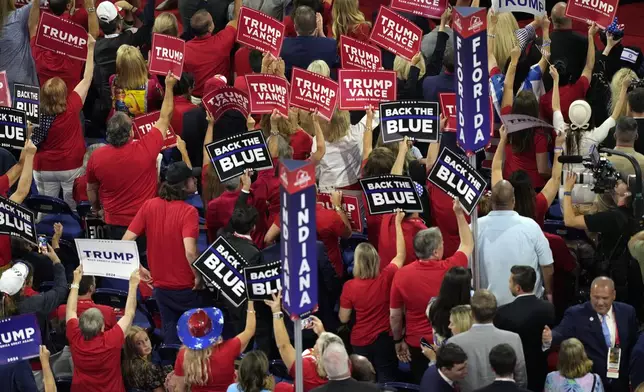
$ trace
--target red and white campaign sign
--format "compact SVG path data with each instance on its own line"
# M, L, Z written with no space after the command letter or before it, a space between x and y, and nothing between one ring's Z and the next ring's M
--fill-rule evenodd
M363 229L362 216L360 209L360 205L358 197L349 195L342 195L341 205L345 210L353 232L362 233ZM318 193L317 198L317 203L327 209L332 210L334 209L331 201L331 195L326 193Z
M0 106L12 107L11 92L8 83L8 79L5 71L0 71Z
M160 116L160 111L158 111L139 116L134 118L134 139L138 140L148 133L153 130L153 126L158 120ZM164 145L162 150L173 147L176 145L177 138L175 132L169 124Z
M367 69L376 70L382 67L381 49L350 37L343 35L341 35L339 43L340 45L340 51L341 67L344 69Z
M288 117L289 99L289 84L287 80L279 76L260 74L249 74L245 76L249 91L250 107L251 113L260 114L271 113L273 109L277 109L279 113Z
M448 119L447 124L444 129L440 130L443 132L455 132L457 128L457 124L456 97L456 93L440 93L439 95L440 111L442 116L449 116ZM494 118L494 110L492 98L490 96L490 118ZM493 138L494 131L493 125L492 126L490 132Z
M338 94L338 83L331 79L315 73L295 67L293 67L291 81L290 104L293 106L314 112L317 111L325 120L330 120L337 104Z
M48 13L42 13L36 36L35 44L41 48L53 51L81 61L86 61L87 54L87 50L88 33L83 27L68 20L60 18Z
M223 113L229 110L237 110L246 118L248 118L250 111L250 104L248 95L244 92L231 86L227 86L212 91L202 97L202 102L213 117L216 123Z
M447 6L448 2L447 0L392 0L390 4L390 8L393 9L427 17L440 19Z
M343 110L361 110L366 109L370 106L374 108L378 108L380 102L389 101L395 101L397 92L396 73L393 71L349 70L339 69L339 107Z
M167 75L168 71L180 78L183 69L185 54L185 41L179 38L161 34L154 33L152 39L152 46L149 58L149 72L153 74Z
M412 22L386 7L381 6L377 18L371 31L370 40L385 49L410 61L414 55L420 51L422 36L422 30Z
M285 32L285 25L281 22L263 13L247 7L242 7L239 15L236 41L243 44L266 53L270 53L277 57L279 56L284 38Z
M620 0L569 0L566 10L566 16L583 21L593 21L600 27L604 29L611 24L615 17L619 1Z

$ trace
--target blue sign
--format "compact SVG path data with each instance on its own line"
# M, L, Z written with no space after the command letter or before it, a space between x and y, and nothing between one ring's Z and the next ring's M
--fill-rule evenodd
M468 156L486 147L489 142L492 124L489 109L489 80L487 56L486 17L486 8L456 7L454 19L454 46L456 54L456 100L458 143Z
M41 343L41 335L35 313L26 315L14 316L0 320L0 365L6 364L36 357L38 357Z
M316 189L314 185L314 166L311 162L303 161L283 160L280 173L281 184L280 189L281 211L280 215L281 229L281 255L283 263L283 306L286 312L294 319L304 317L315 311L318 303L317 292L317 243L316 220Z

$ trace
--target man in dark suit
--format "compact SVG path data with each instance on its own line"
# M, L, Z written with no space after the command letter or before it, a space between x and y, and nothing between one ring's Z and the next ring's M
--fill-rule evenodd
M546 325L553 326L555 321L555 309L551 303L536 297L533 293L536 280L536 272L531 266L512 266L509 284L511 293L515 297L514 301L499 308L495 317L494 323L497 328L517 333L521 337L528 377L528 389L535 391L542 391L547 373L547 357L542 348L542 331Z
M519 387L514 380L513 373L516 365L517 357L513 348L508 344L499 344L491 349L489 355L489 362L496 376L495 380L492 384L474 391L477 392L529 392L529 390Z
M567 338L575 337L583 343L588 356L593 362L592 372L601 376L605 391L610 392L624 392L629 390L629 364L631 352L637 340L638 326L635 310L631 305L614 301L616 295L614 283L609 277L598 277L592 283L591 288L590 301L570 308L566 312L562 321L557 327L551 330L546 326L543 331L542 340L544 347L550 347L551 343L558 344ZM609 347L614 348L619 347L621 354L619 370L619 378L607 378L607 360L609 352Z
M330 343L323 353L322 360L323 367L329 380L327 384L313 389L312 391L319 392L377 392L380 390L376 383L362 382L352 379L349 367L349 357L344 346L339 343Z
M283 42L280 57L285 61L286 77L289 81L293 66L305 69L315 60L324 60L331 69L338 67L338 58L337 43L335 39L319 36L317 30L316 13L311 7L305 6L299 6L293 13L293 19L297 37L286 37Z
M452 343L447 343L441 347L436 354L436 363L428 367L422 378L420 386L420 391L443 392L452 392L457 390L457 382L463 379L467 373L467 355L460 346Z

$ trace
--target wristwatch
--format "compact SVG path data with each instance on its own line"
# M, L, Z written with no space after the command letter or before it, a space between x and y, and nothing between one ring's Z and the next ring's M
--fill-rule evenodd
M89 13L93 13L95 12L95 8L93 7L88 7L90 8L86 8L86 11Z
M334 206L334 210L337 212L345 212L343 208L340 206Z
M273 318L276 319L283 319L284 316L282 312L276 312L278 313L273 313Z

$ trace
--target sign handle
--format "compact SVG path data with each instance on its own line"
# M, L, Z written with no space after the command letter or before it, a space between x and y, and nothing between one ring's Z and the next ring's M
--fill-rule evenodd
M477 227L478 209L479 208L475 207L471 215L471 228L472 234L474 241L474 249L471 256L472 260L473 277L474 283L474 289L476 290L480 289L480 278L479 261L477 255L476 243L477 235L478 228ZM476 153L468 158L470 164L473 168L477 168Z
M302 335L302 323L301 319L297 318L294 322L294 334L295 352L296 356L295 361L295 392L303 392L303 365L302 354L303 350Z

